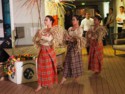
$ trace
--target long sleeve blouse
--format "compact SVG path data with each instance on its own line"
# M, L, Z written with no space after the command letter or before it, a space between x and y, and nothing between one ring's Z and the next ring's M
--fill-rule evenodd
M43 45L47 46L52 45L52 43L53 37L51 33L46 31L46 29L45 29L40 32L41 34L41 39L40 44Z

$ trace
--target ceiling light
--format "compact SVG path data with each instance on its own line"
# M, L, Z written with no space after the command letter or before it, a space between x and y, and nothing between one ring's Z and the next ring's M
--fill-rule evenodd
M81 5L85 5L85 3L81 3Z

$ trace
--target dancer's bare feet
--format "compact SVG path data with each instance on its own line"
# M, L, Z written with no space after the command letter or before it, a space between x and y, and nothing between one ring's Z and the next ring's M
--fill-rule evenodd
M66 79L64 76L61 81L60 85L65 84L63 83L67 80Z
M39 85L35 91L36 92L38 92L42 87Z
M53 86L49 86L46 88L50 89L53 89Z
M78 81L78 77L76 77L76 79L75 77L73 81L77 83Z
M4 77L0 77L0 81L3 81L4 79Z

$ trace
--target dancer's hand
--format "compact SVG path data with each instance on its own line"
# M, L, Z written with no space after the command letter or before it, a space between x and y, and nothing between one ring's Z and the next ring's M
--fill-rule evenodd
M66 36L66 40L69 41L73 38L70 36Z

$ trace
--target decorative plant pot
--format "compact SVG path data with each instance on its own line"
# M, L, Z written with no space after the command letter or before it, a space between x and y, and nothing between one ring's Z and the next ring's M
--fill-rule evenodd
M14 72L10 75L9 76L9 80L17 84L25 83L30 82L37 81L36 68L36 64L34 60L31 60L27 61L17 61L14 63L15 71L16 72Z

